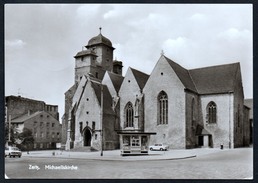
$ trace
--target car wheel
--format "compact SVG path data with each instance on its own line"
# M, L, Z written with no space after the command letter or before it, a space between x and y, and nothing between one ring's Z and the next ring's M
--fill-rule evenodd
M161 151L163 151L163 148L160 148Z
M21 155L17 156L20 158L21 158Z
M12 157L10 153L9 155L8 155L10 159Z
M154 148L150 148L150 151L154 150L152 149Z

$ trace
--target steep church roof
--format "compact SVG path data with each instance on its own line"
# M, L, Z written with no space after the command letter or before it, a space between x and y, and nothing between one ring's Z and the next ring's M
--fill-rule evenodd
M103 110L105 114L114 114L114 111L112 109L112 98L108 89L106 85L103 85ZM91 81L91 85L96 95L98 101L101 106L101 84L96 82Z
M238 63L234 63L232 64L228 64L216 66L207 67L190 70L189 71L199 94L212 94L229 92L233 92L234 90L234 85L236 78L236 74L239 68L240 68L240 64Z
M116 91L117 92L118 92L120 88L123 81L124 77L120 75L112 73L112 72L107 71L107 73L108 73L111 80Z
M149 75L135 69L131 68L130 68L141 90L142 89L143 89L149 77Z
M189 74L188 70L184 68L170 59L164 56L164 57L168 62L177 75L178 77L186 88L192 91L197 92L195 85L192 79L190 74Z

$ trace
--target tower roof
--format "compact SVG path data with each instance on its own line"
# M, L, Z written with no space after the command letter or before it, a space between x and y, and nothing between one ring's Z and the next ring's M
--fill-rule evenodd
M88 41L88 45L86 45L86 48L88 48L95 45L103 44L110 47L114 49L112 46L112 42L107 38L100 33L99 35L92 38Z

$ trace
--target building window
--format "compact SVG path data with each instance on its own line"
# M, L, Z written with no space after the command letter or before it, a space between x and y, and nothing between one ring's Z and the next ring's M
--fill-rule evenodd
M37 147L37 143L34 143L34 149L38 148Z
M34 126L37 126L37 121L34 121Z
M46 125L46 127L49 127L49 122L47 122Z
M52 127L56 126L55 125L55 123L52 123Z
M158 96L158 125L163 124L168 124L168 99L167 94L163 91L161 91Z
M44 133L42 131L40 134L41 139L42 138L44 137Z
M140 141L139 136L132 136L132 144L130 145L135 146L140 146Z
M52 132L52 138L55 138L55 132Z
M97 134L95 134L95 140L97 140Z
M40 127L43 127L43 122L40 122Z
M96 78L98 78L98 72L96 72L95 75Z
M57 133L57 137L59 140L60 136L60 133L58 131Z
M49 138L49 132L46 133L46 138Z
M40 147L42 150L43 147L43 143L40 143Z
M125 108L125 127L133 127L134 116L134 112L132 103L130 102L128 102Z
M93 120L92 125L92 130L95 130L95 122Z
M79 124L79 126L80 134L82 131L82 125L83 125L81 121Z
M37 132L34 132L34 137L37 138Z
M216 105L212 100L207 106L206 113L207 111L207 123L216 123L217 109Z

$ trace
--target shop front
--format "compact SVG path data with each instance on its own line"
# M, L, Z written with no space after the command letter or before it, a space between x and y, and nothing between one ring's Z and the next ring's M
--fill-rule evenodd
M151 135L155 135L157 133L153 132L128 132L122 131L124 132L118 132L118 133L120 136L120 140L121 154L122 156L127 155L148 155L150 134Z

